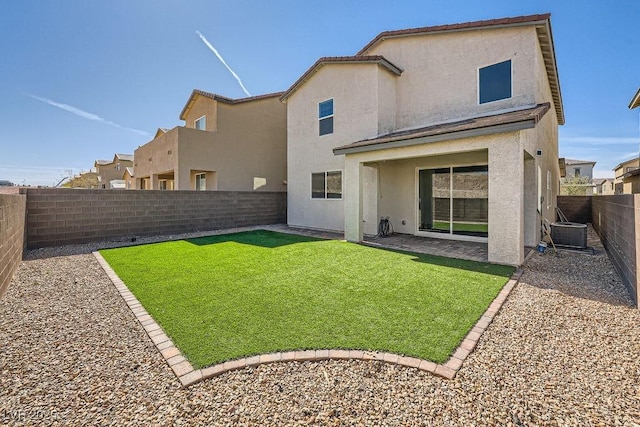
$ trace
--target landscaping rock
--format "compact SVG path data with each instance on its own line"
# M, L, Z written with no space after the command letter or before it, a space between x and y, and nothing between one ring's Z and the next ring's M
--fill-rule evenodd
M561 251L559 255L534 253L528 260L522 278L454 379L446 380L423 371L374 361L330 360L319 362L276 362L229 372L184 389L91 254L94 245L32 251L23 261L4 299L0 300L0 425L299 425L310 424L335 425L628 425L640 425L640 311L630 306L630 298L603 251L593 255Z

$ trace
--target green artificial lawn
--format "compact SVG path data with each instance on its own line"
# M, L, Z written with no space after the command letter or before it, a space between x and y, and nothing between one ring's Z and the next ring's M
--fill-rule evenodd
M512 267L380 249L334 240L321 240L303 236L264 231L252 231L193 239L103 250L101 254L193 365L195 369L226 360L263 353L303 349L356 349L384 351L427 359L440 363L445 361L484 312L514 271Z

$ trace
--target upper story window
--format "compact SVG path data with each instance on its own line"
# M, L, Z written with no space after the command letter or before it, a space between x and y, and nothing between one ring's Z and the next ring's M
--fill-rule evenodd
M504 99L512 98L512 62L509 60L485 67L479 69L479 103L482 104Z
M580 177L581 175L581 168L574 168L574 176L576 177Z
M116 170L119 171L121 170L121 166L120 163L117 163L116 166Z
M194 122L194 128L200 130L206 130L206 116L202 116Z
M334 133L333 132L333 116L334 112L333 107L333 99L329 99L329 100L319 103L319 134L320 136Z

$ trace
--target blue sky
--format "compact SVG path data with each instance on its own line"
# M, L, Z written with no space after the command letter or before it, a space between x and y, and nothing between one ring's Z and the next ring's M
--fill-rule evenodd
M226 1L111 0L102 2L81 0L18 0L1 2L0 17L0 178L33 185L52 185L70 169L76 172L91 168L95 159L111 159L114 153L132 153L136 147L149 141L157 128L182 125L178 116L194 87L234 98L246 96L238 81L198 36L198 30L221 55L252 95L285 90L320 56L353 55L380 31L550 12L567 124L560 127L560 156L597 161L595 176L613 176L612 168L621 161L637 156L640 136L638 111L626 108L640 84L640 33L637 29L640 6L638 1L469 0L363 1L242 0Z

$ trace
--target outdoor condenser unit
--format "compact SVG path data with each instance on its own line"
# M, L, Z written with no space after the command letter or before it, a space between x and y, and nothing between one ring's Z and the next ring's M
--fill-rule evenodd
M573 222L556 222L551 224L551 236L555 244L558 245L584 249L587 247L587 225Z

